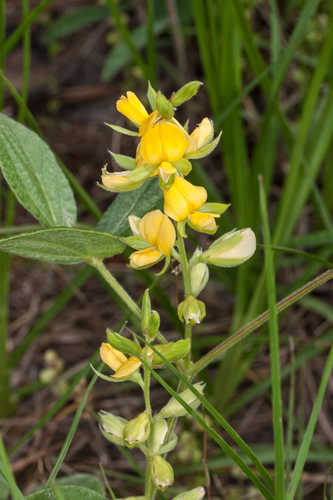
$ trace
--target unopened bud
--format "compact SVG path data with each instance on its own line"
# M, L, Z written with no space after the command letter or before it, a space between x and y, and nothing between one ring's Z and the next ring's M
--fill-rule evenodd
M184 301L179 304L178 309L178 315L180 320L184 323L192 326L198 324L203 320L206 315L206 308L204 302L197 299L191 295L187 297Z
M190 272L191 291L194 297L197 297L205 287L208 281L209 277L209 269L206 263L200 262L191 267Z
M165 418L176 417L181 417L187 415L187 411L176 398L172 397L159 413L159 417ZM193 409L197 409L200 405L200 401L194 393L189 389L189 388L179 394L179 397ZM194 384L194 388L201 394L203 394L205 385L203 382L199 382Z
M146 412L143 412L135 418L131 420L125 425L123 434L125 443L130 448L134 447L146 441L149 435L150 428L150 424L148 416Z
M107 329L107 340L110 345L114 348L124 353L138 356L141 352L140 346L133 341L121 335L120 334L109 329Z
M241 264L248 260L254 254L256 247L256 238L254 232L249 228L244 229L227 233L218 239L211 245L207 251L202 254L201 260L210 264L222 267L233 267Z
M143 296L142 303L141 329L145 335L148 329L152 311L151 308L151 304L149 292L149 289L146 289Z
M205 491L203 487L199 487L186 492L182 493L173 498L172 500L201 500L203 499L205 495Z
M102 433L106 439L117 445L124 445L123 437L123 433L126 423L127 425L127 420L113 414L102 410L98 413L99 417L100 427Z
M174 115L174 108L170 101L167 99L161 91L158 91L156 97L156 107L160 115L164 118L168 120L170 120Z
M174 362L184 358L189 352L190 348L190 343L189 339L183 339L179 341L156 345L154 347L156 351L154 350L152 357L152 365L162 365L164 362L164 358L169 362ZM158 353L162 354L160 357Z
M168 430L168 425L166 420L165 419L157 418L155 417L152 424L151 450L152 454L159 454L162 446L166 437Z
M170 99L173 105L177 107L181 105L196 95L200 86L202 85L202 82L198 81L190 81L175 92L173 94Z
M148 165L142 165L132 170L128 171L115 172L111 173L107 171L105 167L102 170L102 174L101 178L103 187L113 192L117 192L128 191L136 189L141 186L144 181L149 178L155 167Z
M170 464L164 459L160 456L154 456L152 460L152 478L155 485L158 489L164 490L174 483L174 473L172 468Z

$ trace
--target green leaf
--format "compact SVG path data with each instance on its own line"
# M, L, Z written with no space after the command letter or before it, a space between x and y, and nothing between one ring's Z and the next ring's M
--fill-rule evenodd
M112 233L113 235L122 236L131 233L128 218L129 215L134 215L141 217L151 210L158 208L160 208L162 200L162 194L156 179L152 179L144 183L138 190L118 194L99 222L97 228L103 231Z
M0 167L7 182L18 200L42 225L50 227L55 226L72 226L76 220L76 205L71 188L54 155L45 142L36 134L21 124L13 120L4 114L0 113Z
M80 486L86 488L102 495L106 492L103 484L100 479L92 474L79 473L69 476L60 478L55 481L54 484L59 487L64 486ZM40 486L33 491L33 494L36 494L37 492L41 492L47 488L45 484ZM1 481L0 484L1 487Z
M81 486L103 495L105 493L105 489L103 484L100 479L92 474L80 473L71 476L60 478L55 481L56 485L61 486Z
M67 35L74 33L88 25L103 20L108 16L109 12L108 8L104 6L94 6L92 7L86 7L78 8L57 18L50 26L46 32L44 39L46 43L52 42Z
M64 500L106 500L104 495L85 487L72 485L70 486L60 486L58 489L61 494L64 498ZM29 495L24 498L27 500L56 500L56 496L52 489L48 488L36 492ZM59 484L59 482L56 483Z
M6 252L22 256L22 257L35 259L62 264L76 264L88 260L92 257L103 258L109 257L122 252L124 248L124 244L110 234L99 231L91 230L68 228L55 228L20 234L9 238L0 239L0 250Z

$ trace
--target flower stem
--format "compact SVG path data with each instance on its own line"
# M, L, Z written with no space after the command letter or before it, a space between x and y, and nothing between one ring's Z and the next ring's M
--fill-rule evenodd
M152 412L150 398L150 389L151 373L149 369L145 365L144 370L144 385L143 390L146 410L150 423L150 435L147 442L149 451L151 447L152 419ZM154 495L154 486L152 482L152 458L149 453L146 456L145 486L145 500L152 500ZM146 357L146 361L148 361L147 356Z
M134 301L122 286L106 267L103 262L103 261L97 258L93 257L89 260L89 264L96 268L105 280L119 297L126 305L131 312L138 318L141 318L141 313L140 309Z
M184 285L184 291L185 297L191 295L191 286L188 261L185 247L184 240L177 226L177 231L178 235L177 240L177 244L179 252L180 261L183 275Z

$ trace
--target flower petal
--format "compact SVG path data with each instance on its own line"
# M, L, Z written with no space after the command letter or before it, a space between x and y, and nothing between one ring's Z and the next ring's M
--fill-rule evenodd
M100 356L103 362L108 365L111 369L115 371L119 369L122 364L126 362L127 360L126 356L120 351L114 348L109 344L105 342L103 342L100 347Z
M160 251L150 246L150 248L139 250L131 254L130 259L130 266L136 269L146 267L153 265L159 261L163 257Z
M140 367L142 363L141 362L138 358L134 356L130 356L125 363L123 363L119 369L114 373L113 378L118 379L126 378L131 375Z

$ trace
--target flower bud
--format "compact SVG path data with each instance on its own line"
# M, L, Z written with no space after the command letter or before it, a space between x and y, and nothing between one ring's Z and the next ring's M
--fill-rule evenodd
M136 189L144 182L149 178L155 167L148 165L142 165L131 170L109 173L105 167L102 170L102 174L101 178L103 187L113 192L117 192L128 191Z
M141 102L133 92L129 91L126 93L126 97L122 95L117 101L116 106L117 110L137 125L139 125L149 116L145 108Z
M166 420L164 419L154 417L153 421L152 428L151 447L150 451L151 449L152 454L159 454L162 446L166 437L168 430L168 425Z
M164 358L170 362L174 362L179 360L183 358L189 353L190 347L190 343L189 339L183 339L175 342L170 342L163 344L155 345L154 347L157 352L154 351L152 357L152 365L164 365ZM160 352L161 356L158 355Z
M213 121L205 117L190 135L190 141L189 146L187 149L187 153L197 151L207 144L212 140L214 133Z
M125 426L123 435L125 444L130 448L137 446L142 443L146 441L149 435L150 429L150 424L148 416L146 412L143 412L135 418L129 421Z
M206 308L204 302L197 299L191 295L187 297L184 301L179 304L178 309L178 315L180 320L184 323L193 326L200 323L206 315Z
M142 306L141 311L142 309L141 322L141 328L144 334L148 331L151 315L152 310L151 309L151 304L149 292L149 289L146 289L143 296L142 302Z
M164 490L174 483L174 473L172 468L170 464L164 459L160 456L154 456L152 460L152 478L155 485L158 489Z
M190 276L191 288L193 296L197 297L205 287L208 281L209 277L209 269L206 263L200 262L191 267L190 272Z
M173 397L172 397L159 413L159 417L165 418L176 417L181 417L187 415L187 410ZM197 409L200 405L200 401L192 391L189 388L179 394L179 397L193 409ZM194 384L194 388L201 394L203 394L205 386L204 382L199 382Z
M201 500L203 499L205 495L205 491L203 487L199 487L186 492L182 493L173 498L172 500Z
M153 310L151 314L150 321L148 327L147 333L150 340L154 340L156 335L159 330L160 326L160 317L159 313L155 310Z
M100 428L102 433L104 437L113 443L117 445L124 445L123 437L123 433L125 426L127 422L126 420L118 416L113 415L112 413L101 410L98 415L99 416Z
M141 349L139 345L133 341L121 335L120 334L109 329L107 329L106 334L108 343L114 348L122 352L122 353L140 355Z
M198 81L190 81L175 92L172 95L170 100L173 105L177 107L181 105L185 102L189 100L196 95L200 86L202 85L202 82Z
M164 95L161 91L158 91L156 97L156 107L161 116L166 119L169 120L174 116L174 109L172 104L171 103Z
M249 228L227 233L218 239L211 245L207 251L202 254L201 260L210 264L222 267L233 267L241 264L248 260L254 254L256 247L256 238L254 232Z

